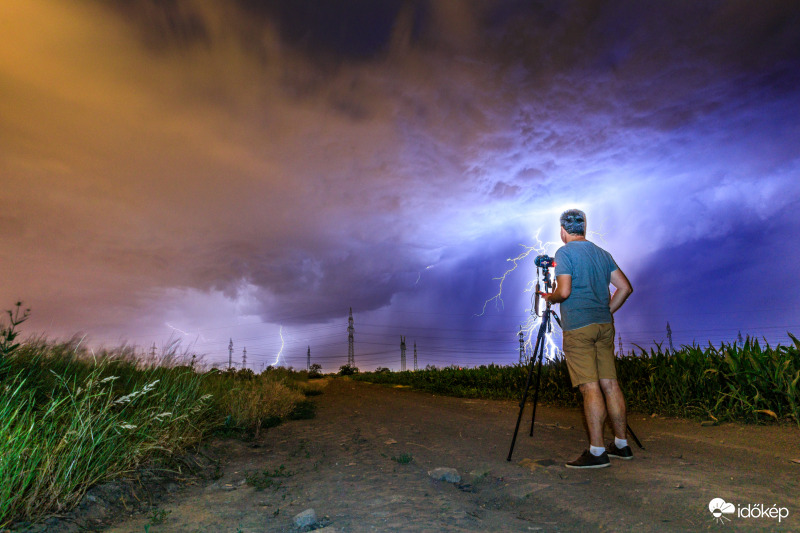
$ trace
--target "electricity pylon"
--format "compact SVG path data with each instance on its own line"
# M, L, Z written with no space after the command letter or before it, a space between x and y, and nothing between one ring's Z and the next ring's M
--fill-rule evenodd
M348 360L347 364L352 367L356 366L355 365L354 358L354 322L352 312L352 307L350 307L349 317L348 324Z

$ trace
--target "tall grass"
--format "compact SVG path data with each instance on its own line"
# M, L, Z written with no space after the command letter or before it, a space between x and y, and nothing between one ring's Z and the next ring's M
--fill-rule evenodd
M256 432L266 420L271 424L288 416L304 396L293 387L290 373L257 376L239 372L199 372L193 361L178 354L176 345L169 346L159 358L149 360L128 347L94 353L81 347L79 340L53 344L38 339L20 345L16 340L16 328L26 317L9 313L10 325L0 327L0 493L0 528L16 520L31 520L48 513L66 510L76 505L91 486L132 471L143 462L157 455L168 455L181 452L224 425Z
M250 371L214 373L208 375L204 385L213 397L215 410L223 420L224 428L242 428L254 432L254 438L258 438L261 428L272 426L291 415L306 399L302 391L303 386L297 383L299 376L282 369L270 370L258 375Z
M96 360L85 360L72 343L49 346L44 342L22 347L5 366L5 373L0 384L0 511L0 525L14 518L31 518L46 512L67 509L79 502L86 490L94 484L129 471L156 452L175 452L197 442L210 427L209 396L202 391L201 376L186 368L167 368L155 366L141 368L125 358L105 353Z
M717 347L684 346L678 350L663 350L660 346L617 358L618 377L630 409L641 412L690 417L711 417L717 420L763 421L768 420L792 420L800 426L800 341L790 334L792 345L771 347L766 341L763 346L755 339L748 338L742 345L725 343ZM353 378L378 383L402 384L438 393L466 397L519 399L529 368L520 365L506 366L489 365L472 368L451 367L402 372L375 372L358 374ZM571 386L565 360L557 359L543 364L539 397L541 401L555 405L578 405L581 395Z

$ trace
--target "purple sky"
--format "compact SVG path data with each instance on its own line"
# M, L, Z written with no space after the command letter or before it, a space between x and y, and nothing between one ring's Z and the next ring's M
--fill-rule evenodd
M34 312L24 331L61 339L80 332L94 345L163 345L172 334L211 362L228 361L228 340L233 337L237 361L246 346L251 367L272 363L284 342L282 364L305 367L307 346L327 371L346 363L348 307L354 308L357 366L399 366L399 335L418 346L419 366L516 361L518 328L528 314L533 262L524 263L504 284L504 305L475 318L521 244L558 240L558 214L570 206L587 211L591 239L611 252L636 289L616 320L624 347L663 341L668 320L676 343L733 341L739 331L786 344L788 331L800 334L800 58L800 6L794 2L426 1L260 2L7 0L0 5L0 301L6 309L21 298Z

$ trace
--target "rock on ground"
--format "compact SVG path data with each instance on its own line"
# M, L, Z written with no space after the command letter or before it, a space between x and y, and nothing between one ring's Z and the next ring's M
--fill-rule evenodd
M311 526L317 522L317 517L314 508L310 508L294 516L293 520L296 527L301 528L307 526Z
M457 470L453 468L442 467L438 467L428 472L429 476L437 480L444 481L452 483L458 483L461 481L461 477Z

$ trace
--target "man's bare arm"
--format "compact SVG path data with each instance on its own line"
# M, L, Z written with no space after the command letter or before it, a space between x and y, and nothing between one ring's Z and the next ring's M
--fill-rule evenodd
M609 307L612 314L616 312L623 304L633 291L632 285L621 269L618 268L612 272L610 278L611 283L616 289L610 301Z
M571 283L572 279L570 275L559 275L556 279L556 283L552 293L545 295L545 299L551 304L560 303L566 300L571 295Z

